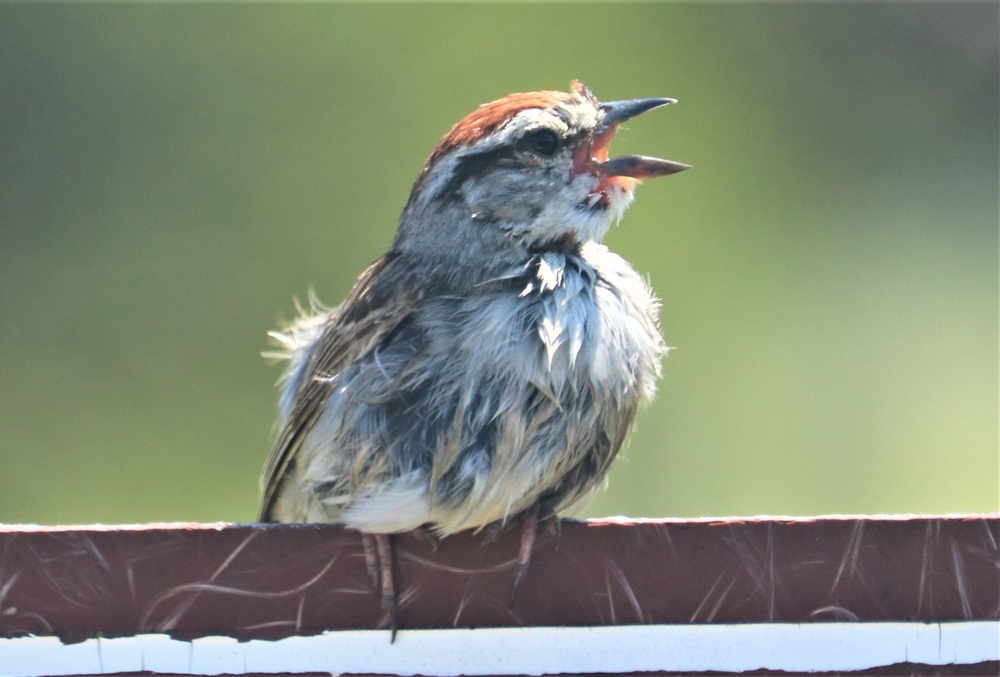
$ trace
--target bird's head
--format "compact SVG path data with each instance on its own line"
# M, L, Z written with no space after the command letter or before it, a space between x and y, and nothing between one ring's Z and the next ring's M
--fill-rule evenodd
M481 106L455 124L434 148L419 175L403 213L396 242L397 250L459 252L474 259L480 254L496 256L502 250L544 247L550 243L581 243L600 240L631 203L636 185L646 179L686 170L689 165L645 156L629 155L609 159L609 146L622 121L675 101L668 98L639 99L601 103L582 82L572 82L571 92L545 91L512 94Z

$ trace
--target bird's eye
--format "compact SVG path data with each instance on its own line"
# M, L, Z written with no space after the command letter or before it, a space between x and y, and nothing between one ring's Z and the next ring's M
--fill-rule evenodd
M526 148L537 155L544 156L550 156L554 154L559 146L559 137L554 131L547 129L540 129L527 133L523 138L523 142Z

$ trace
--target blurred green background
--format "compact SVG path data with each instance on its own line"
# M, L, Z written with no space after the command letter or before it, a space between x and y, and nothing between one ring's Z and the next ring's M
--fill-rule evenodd
M268 453L279 369L260 358L266 331L289 317L311 284L328 304L340 302L358 273L388 246L412 180L441 133L476 105L514 91L565 87L579 77L605 99L673 95L681 103L637 119L619 135L613 152L653 154L693 164L694 170L647 184L608 243L648 276L663 299L662 323L671 351L659 394L610 476L610 487L583 514L649 516L992 511L998 507L998 12L996 4L532 5L0 5L0 521L52 523L253 520L259 471Z

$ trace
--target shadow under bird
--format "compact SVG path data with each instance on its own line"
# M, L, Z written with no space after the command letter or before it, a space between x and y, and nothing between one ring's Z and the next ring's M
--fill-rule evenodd
M432 151L412 188L390 250L362 273L346 300L332 311L316 307L274 337L289 364L282 380L277 438L262 475L261 521L339 523L362 532L368 566L395 635L397 615L390 534L423 528L438 536L521 520L523 528L513 590L528 567L539 519L579 506L594 495L633 423L639 405L653 396L666 348L658 327L658 301L639 273L600 242L630 204L639 181L688 169L685 164L635 154L608 159L609 144L623 121L675 100L652 98L601 103L583 83L573 82L570 91L516 93L479 107L452 127Z

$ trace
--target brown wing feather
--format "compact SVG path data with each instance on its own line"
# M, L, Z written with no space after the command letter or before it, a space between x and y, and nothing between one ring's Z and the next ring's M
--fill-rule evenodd
M325 324L323 333L311 355L287 420L279 431L261 478L262 496L259 514L260 521L272 521L272 512L282 483L294 461L297 451L324 410L332 391L332 377L376 348L383 339L416 309L419 285L411 284L406 275L399 275L398 256L390 252L371 265L359 278L347 299L331 313Z

